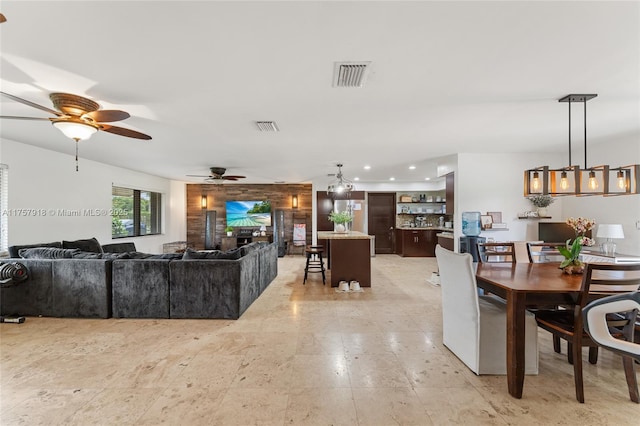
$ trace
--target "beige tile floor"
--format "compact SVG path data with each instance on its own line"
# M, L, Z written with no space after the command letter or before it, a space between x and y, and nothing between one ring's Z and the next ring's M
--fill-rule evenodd
M619 357L603 351L596 367L585 363L586 404L579 404L574 397L572 369L564 356L553 353L549 336L540 331L540 375L525 378L524 396L520 401L507 395L505 376L474 376L441 342L440 289L425 281L436 268L434 259L402 258L392 255L379 255L372 259L373 286L360 293L338 293L321 283L319 274L302 286L304 259L296 255L279 259L279 276L239 320L160 320L110 319L106 320L30 318L23 325L1 324L0 361L1 386L0 425L380 425L513 424L638 425L640 406L630 402Z

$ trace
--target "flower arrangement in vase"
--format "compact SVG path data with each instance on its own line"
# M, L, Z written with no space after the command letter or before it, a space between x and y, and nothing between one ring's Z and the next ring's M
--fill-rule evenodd
M543 217L548 216L547 207L552 204L556 200L552 196L543 194L534 195L527 197L531 202L534 206L538 208L538 216Z
M334 223L334 231L340 233L348 232L347 231L346 225L354 219L348 212L344 211L345 212L331 212L328 218L330 221Z
M232 226L227 226L225 227L225 231L227 235L228 237L229 235L229 237L233 235L233 230L234 230Z
M557 250L566 258L560 264L560 268L567 274L580 274L584 272L584 263L578 259L583 246L594 246L594 240L585 236L586 232L592 229L596 223L595 220L580 217L576 218L570 217L566 222L574 231L576 233L576 237L572 243L571 240L567 240L566 247L559 246Z

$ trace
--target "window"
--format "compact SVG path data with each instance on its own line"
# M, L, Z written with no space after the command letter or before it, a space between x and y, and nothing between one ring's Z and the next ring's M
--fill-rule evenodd
M0 252L6 251L8 247L8 171L8 166L4 164L0 164Z
M112 238L117 238L160 234L161 230L161 194L155 192L112 186Z

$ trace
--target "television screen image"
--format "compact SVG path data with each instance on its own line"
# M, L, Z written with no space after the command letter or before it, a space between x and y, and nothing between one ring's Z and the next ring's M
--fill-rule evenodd
M539 222L538 239L545 242L562 243L566 243L567 239L573 241L576 237L575 231L569 225L564 222ZM591 238L591 231L587 231L586 236Z
M263 225L267 226L271 226L271 205L269 201L257 200L259 201L226 201L226 216L227 226L238 227L259 227Z

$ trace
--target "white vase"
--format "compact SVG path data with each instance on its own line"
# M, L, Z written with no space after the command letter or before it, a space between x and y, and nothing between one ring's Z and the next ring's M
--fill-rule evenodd
M340 224L334 223L334 232L339 233L346 233L347 231L347 229L345 225L344 224Z
M233 236L233 232L227 232L227 236L229 237Z
M537 210L539 218L540 217L548 217L548 211L546 207L539 207Z

